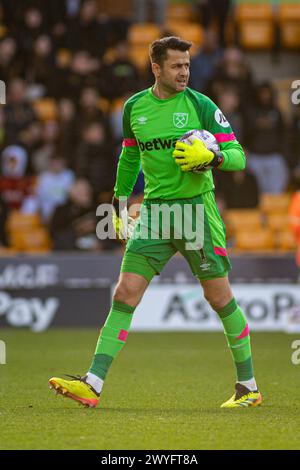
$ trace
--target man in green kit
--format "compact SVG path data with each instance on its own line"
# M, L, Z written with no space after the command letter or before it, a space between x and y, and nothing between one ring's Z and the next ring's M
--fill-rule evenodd
M134 95L124 104L123 123L124 140L118 166L113 204L115 208L113 220L117 234L131 233L131 221L126 227L125 212L120 213L119 200L130 196L137 178L141 163L145 179L145 194L140 216L127 243L118 283L114 292L112 306L99 337L91 367L84 377L73 377L69 380L54 377L48 382L57 391L91 408L98 404L102 387L111 363L125 344L134 312L153 276L158 275L172 256L179 251L186 259L202 286L205 298L220 317L237 372L237 379L234 396L220 406L227 408L255 407L263 401L254 379L248 324L242 311L233 296L227 275L231 267L226 249L225 228L215 203L212 171L239 171L245 169L245 155L228 122L218 107L206 96L187 87L190 63L189 51L191 43L173 36L154 41L150 47L150 56L155 82L153 86ZM157 220L157 208L175 205L183 209L190 208L193 228L199 217L197 207L203 207L203 241L199 246L189 244L185 233L180 237L176 236L179 224L170 218L170 234L164 237L165 228ZM178 140L191 129L206 130L214 135L219 145L220 151L210 151L200 139L191 139L189 144ZM140 236L145 226L151 229L145 232L150 236Z

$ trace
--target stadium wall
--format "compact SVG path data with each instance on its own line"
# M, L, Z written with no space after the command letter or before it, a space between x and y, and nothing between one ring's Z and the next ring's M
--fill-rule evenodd
M54 327L93 327L98 328L104 323L110 304L112 293L117 280L121 261L121 255L55 254L38 258L27 256L0 259L0 327L23 328L38 332ZM234 294L244 309L253 330L279 331L288 329L290 320L300 303L300 291L298 281L298 272L292 254L282 256L254 256L232 257L233 269L230 275ZM135 314L132 329L138 331L178 331L217 330L221 329L220 322L203 297L202 291L184 259L175 256L168 264L161 275L153 280Z

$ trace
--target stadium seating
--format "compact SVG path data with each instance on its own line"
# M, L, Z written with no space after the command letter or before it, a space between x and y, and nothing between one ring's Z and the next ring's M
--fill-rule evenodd
M142 46L136 45L131 45L129 51L129 56L132 61L140 71L146 70L145 69L149 63L149 49L148 45L140 45Z
M134 23L129 27L128 34L128 41L131 46L138 46L147 45L147 48L151 42L160 37L160 28L154 23L144 23L142 24Z
M128 17L128 18L132 17L133 13L134 3L132 0L113 0L115 1L107 0L97 0L99 5L99 13L107 15L111 17Z
M145 23L143 24L132 24L129 29L128 33L129 49L129 54L132 61L137 66L140 71L144 70L149 62L149 44L156 39L160 37L160 28L156 24L152 23Z
M297 247L297 245L294 237L292 233L288 230L282 230L284 231L280 231L277 235L276 241L277 243L277 248L281 251L285 251L283 252L290 251L295 252Z
M268 193L264 193L261 195L260 202L260 207L263 213L267 214L274 213L287 213L290 202L290 196L288 193L276 194Z
M196 54L203 41L203 28L199 24L187 22L170 20L171 21L167 21L165 26L168 31L180 37L182 37L186 40L192 42L193 44L190 50L191 56Z
M262 193L260 200L260 204L258 209L232 209L225 211L224 218L226 225L229 242L229 246L233 245L232 251L237 252L245 251L250 252L268 252L272 250L284 252L295 251L296 245L293 235L289 229L289 220L288 209L290 202L290 197L289 193L277 194Z
M262 228L263 229L252 230L242 230L237 232L235 238L236 242L235 247L238 250L248 251L255 252L270 252L274 250L276 242L273 232L271 230Z
M51 247L51 242L47 230L43 227L34 228L20 232L13 232L11 239L12 248L18 251L23 252L34 254L35 253L46 253L50 251Z
M288 220L289 218L287 213L285 212L278 212L272 213L272 212L268 214L267 219L267 225L269 228L275 232L283 232L281 231L287 230L288 224Z
M190 21L192 20L193 12L191 4L185 3L176 3L174 4L169 4L167 8L167 16L168 20L173 21Z
M6 228L9 233L14 232L18 232L26 230L31 230L29 229L40 227L41 223L40 217L36 214L23 214L22 212L15 210L10 213L6 224Z
M46 229L42 225L40 218L38 214L24 214L18 211L13 211L9 216L7 223L7 230L10 247L16 252L37 253L43 253L48 252L51 248L51 243L49 235Z
M268 3L251 4L245 3L246 4L237 5L235 16L239 40L241 46L248 49L268 49L273 48L275 36L275 25L272 6Z
M280 28L280 40L281 46L286 48L293 49L300 49L300 4L294 3L288 3L286 4L280 4L279 7L278 17L278 21Z
M250 231L254 229L261 229L263 225L262 224L262 219L261 212L256 209L230 209L232 210L227 210L224 217L228 233L235 234L239 229Z

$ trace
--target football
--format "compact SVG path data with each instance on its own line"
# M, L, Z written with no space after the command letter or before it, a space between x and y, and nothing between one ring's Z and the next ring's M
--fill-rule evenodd
M220 150L219 145L214 135L209 132L210 131L204 130L199 130L195 129L187 132L183 135L180 137L179 141L183 142L189 145L192 145L192 143L189 139L190 137L194 137L190 140L196 139L202 140L208 149L213 151L216 152ZM206 166L196 170L192 170L193 173L200 173L202 172L211 170L213 168L210 164Z

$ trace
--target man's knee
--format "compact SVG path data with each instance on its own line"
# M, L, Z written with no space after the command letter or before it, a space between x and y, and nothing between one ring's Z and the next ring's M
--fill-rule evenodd
M114 291L113 300L127 304L132 306L136 306L139 303L148 284L146 280L140 276L135 277L131 276L126 276L122 275Z
M127 283L123 281L117 284L113 297L114 300L125 303L128 303L128 300L132 298L134 295L134 291L132 287Z
M218 310L223 308L232 300L233 296L228 280L224 278L225 279L217 279L209 281L202 283L202 285L204 292L204 296L214 310Z
M214 310L219 310L225 307L231 300L233 296L227 293L223 292L223 293L218 292L216 293L211 293L204 295L206 299Z

